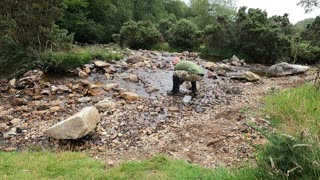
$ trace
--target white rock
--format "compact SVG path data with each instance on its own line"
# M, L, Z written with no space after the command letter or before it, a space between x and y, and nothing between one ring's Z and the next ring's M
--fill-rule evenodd
M295 65L284 62L282 63L276 64L270 67L267 72L267 76L274 77L280 76L291 75L301 73L303 73L309 70L310 68L309 66Z
M57 139L77 139L83 137L93 130L94 130L98 122L100 121L101 117L98 111L95 107L91 106L93 107L87 107L83 109L79 112L63 121L60 122L46 130L45 133L48 136Z

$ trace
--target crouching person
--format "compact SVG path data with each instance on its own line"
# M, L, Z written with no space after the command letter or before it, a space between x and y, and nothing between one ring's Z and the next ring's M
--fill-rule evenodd
M173 58L172 62L175 67L174 66L173 82L173 86L172 90L167 94L171 95L175 95L179 94L180 90L180 85L185 81L190 81L192 86L192 92L193 96L197 96L197 90L196 83L197 81L201 81L205 73L204 69L198 65L190 61L182 60L181 61L178 57L174 57L176 58Z

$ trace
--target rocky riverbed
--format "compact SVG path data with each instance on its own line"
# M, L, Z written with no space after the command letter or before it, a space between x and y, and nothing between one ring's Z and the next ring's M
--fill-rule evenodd
M272 130L267 117L263 117L256 113L261 106L260 97L281 89L300 85L308 75L288 76L275 78L260 77L256 74L264 74L267 67L260 65L246 65L244 61L232 58L223 62L215 63L207 62L194 53L187 52L181 53L167 53L139 50L141 51L131 51L123 60L106 63L97 60L81 69L79 68L67 76L48 75L38 70L29 71L22 78L9 80L2 79L0 83L0 149L7 151L18 151L32 148L56 151L65 150L82 151L102 160L108 164L113 165L129 160L144 159L156 154L164 154L208 167L237 165L254 161L253 149L252 145L265 144L267 140L251 125ZM76 140L57 140L46 136L45 130L79 111L83 108L96 105L102 118L95 130L84 137ZM172 81L173 67L170 59L175 56L196 62L207 69L205 79L198 83L198 96L190 97L190 84L184 83L179 96L168 96L167 92L172 88Z

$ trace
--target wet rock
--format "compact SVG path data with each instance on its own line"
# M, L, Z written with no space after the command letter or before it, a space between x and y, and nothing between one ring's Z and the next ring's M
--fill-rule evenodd
M28 100L25 98L13 98L10 102L12 106L20 106L27 105L28 104Z
M102 101L100 101L96 104L95 105L96 108L100 111L110 111L116 108L117 106L118 105L114 102L113 102L111 98L107 98L103 99Z
M98 122L100 121L101 117L98 111L95 107L91 106L93 107L87 107L83 109L79 112L65 120L60 122L46 130L45 133L48 136L57 139L77 139L83 137L93 130L94 130Z
M145 57L138 55L134 55L129 57L128 56L127 63L131 64L135 64L139 62L143 62L147 59Z
M267 72L267 76L271 77L275 77L289 75L297 74L299 73L303 73L309 70L310 68L309 66L297 65L291 64L284 62L282 63L276 64L270 67Z
M95 67L102 68L108 67L111 65L109 63L102 61L94 61L94 63Z
M172 107L168 107L168 110L171 112L179 112L179 108L177 107L176 107L170 106Z
M128 92L124 92L120 94L120 97L125 98L127 100L131 101L135 101L139 99L139 97L136 93Z
M120 84L114 83L109 83L111 84L104 85L103 88L105 91L109 91L114 89L120 86L118 85Z
M86 103L92 100L91 99L90 97L81 97L83 98L79 98L77 101L81 103Z
M89 76L86 72L82 71L79 71L78 75L80 78L84 78L84 79L89 77Z

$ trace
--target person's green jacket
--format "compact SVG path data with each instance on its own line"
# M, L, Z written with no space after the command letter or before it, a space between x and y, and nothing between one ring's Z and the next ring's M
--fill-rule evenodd
M191 74L193 74L204 75L205 73L205 72L204 68L203 68L196 64L190 61L182 60L180 60L176 65L174 68L174 71L180 70L182 71L186 71Z

